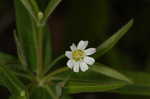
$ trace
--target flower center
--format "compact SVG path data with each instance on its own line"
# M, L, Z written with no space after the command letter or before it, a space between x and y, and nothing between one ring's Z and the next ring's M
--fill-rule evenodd
M79 61L83 59L85 55L85 52L79 49L77 50L76 50L72 52L72 56L75 61Z

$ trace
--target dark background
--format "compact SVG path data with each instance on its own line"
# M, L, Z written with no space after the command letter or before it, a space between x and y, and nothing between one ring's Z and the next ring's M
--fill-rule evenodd
M132 18L134 18L134 24L132 28L120 41L112 50L98 61L108 64L114 68L125 69L129 69L145 71L150 72L150 38L149 40L150 32L150 0L63 0L57 8L49 19L48 24L53 37L53 44L54 52L55 56L56 56L64 52L72 42L76 42L76 43L80 40L90 40L90 46L96 47L114 33L122 26L128 22ZM15 12L13 4L13 0L0 0L0 51L5 52L16 55L16 48L13 37L13 31L15 28ZM73 95L75 99L79 99L79 97L82 99L128 99L138 98L149 99L149 97L139 96L134 96L106 93L83 93L81 94ZM4 97L7 97L9 93L5 88L1 87L0 90L0 98L5 99ZM38 2L42 10L46 5L49 0L39 0Z

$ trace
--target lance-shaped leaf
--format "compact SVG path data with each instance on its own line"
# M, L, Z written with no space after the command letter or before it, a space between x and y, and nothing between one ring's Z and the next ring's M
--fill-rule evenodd
M46 22L48 18L52 13L61 1L62 0L50 0L46 9L44 13L45 15L43 21Z
M0 66L0 83L1 85L7 87L5 88L9 88L8 89L11 93L12 95L21 96L21 92L25 90L25 88L23 84L15 75L16 74L12 74L14 73L9 69L3 66Z
M22 48L22 52L24 53L23 57L24 57L25 60L26 58L26 63L31 70L34 71L36 70L37 60L36 62L37 58L37 54L38 54L36 50L37 50L38 43L37 38L37 33L35 23L26 9L22 4L20 1L21 0L15 0L16 14L16 18L17 32L17 36L19 40L20 44ZM43 26L43 30L44 29L42 34L43 36L43 40L45 41L40 41L44 43L42 47L44 47L43 49L44 57L46 67L47 65L51 60L51 36L48 30L48 28L45 24L45 26ZM22 61L23 63L24 65L24 61Z
M35 5L35 2L34 1L35 0L30 0L33 2L34 2L34 3L31 3L29 0L17 0L17 2L21 2L22 4L20 5L23 5L31 16L33 17L33 20L34 18L36 22L37 20L37 19L36 15L37 17L36 13L37 11L33 8L31 4L34 4Z
M35 35L36 31L35 33L34 25L32 21L32 19L28 12L24 6L20 1L21 0L15 0L16 15L16 19L17 35L18 39L20 40L22 41L20 41L23 48L23 51L27 61L27 63L30 67L31 70L34 71L36 66L36 53L35 49L36 51L35 42L36 42L35 37L36 39Z
M127 81L128 83L132 83L132 82L129 78L124 75L120 73L116 70L113 69L103 64L97 63L96 64L92 66L91 70L93 71L104 75L110 77L120 80Z
M61 84L60 84L63 89L63 90L67 91L67 92L72 94L73 93L90 92L101 92L108 91L114 89L120 88L124 86L129 83L123 81L117 80L101 75L100 73L94 72L92 70L86 71L88 72L83 72L75 73L71 70L67 68L62 68L57 70L52 73L49 80L53 80L60 81ZM68 76L69 78L65 84L63 84L64 81Z
M67 86L66 85L66 90L67 92L72 94L76 93L91 92L103 92L115 89L120 88L126 85L126 83L118 81L119 82L115 81L109 81L111 82L106 82L102 83L98 82L97 83L91 82L69 82Z
M131 27L133 24L133 19L130 20L130 21L119 30L117 31L119 32L117 32L108 39L97 48L97 53L95 55L96 59L97 58L103 55L107 52L121 39L127 32Z
M16 57L6 53L0 52L0 64L2 65L9 64L13 64L14 62L14 64L18 62L17 58Z
M123 73L127 75L133 80L134 84L130 84L119 89L111 91L112 92L123 94L134 95L141 95L150 96L150 92L149 94L150 90L150 78L149 80L150 74L148 73L141 72L135 71L127 71Z
M20 62L24 68L25 70L27 68L27 64L25 55L22 45L21 44L23 43L19 42L22 40L19 40L19 39L16 34L16 32L14 35L15 41L17 48L17 54Z

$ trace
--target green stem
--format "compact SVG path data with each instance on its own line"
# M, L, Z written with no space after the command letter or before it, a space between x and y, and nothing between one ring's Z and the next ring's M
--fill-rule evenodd
M48 74L48 75L43 78L41 82L44 83L49 81L53 78L51 77L62 72L67 71L70 69L68 67L64 67L64 68L59 69L53 72Z
M52 13L61 1L62 0L50 0L47 7L46 8L45 13L44 11L44 15L45 15L43 19L43 23L47 23L46 22L48 18Z
M38 32L37 37L38 39L37 44L38 42L37 46L38 44L37 48L38 46L37 51L37 74L38 78L42 78L41 77L43 74L43 67L44 69L43 65L44 67L43 62L43 32L42 34L43 30L43 26L38 24L37 27L37 34Z
M53 66L62 59L66 57L65 56L64 54L62 55L57 58L50 64L49 65L47 70L45 70L45 74L46 73L50 70L50 68Z
M35 46L36 56L36 68L37 78L39 81L42 75L43 69L43 28L44 26L40 24L40 20L37 21L39 22L36 22L32 21L32 24L34 35L33 34Z

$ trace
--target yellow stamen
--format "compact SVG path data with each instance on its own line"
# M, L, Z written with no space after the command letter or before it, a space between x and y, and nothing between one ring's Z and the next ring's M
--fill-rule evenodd
M77 50L76 50L72 52L72 56L75 61L79 61L83 59L85 55L85 52L79 49Z

